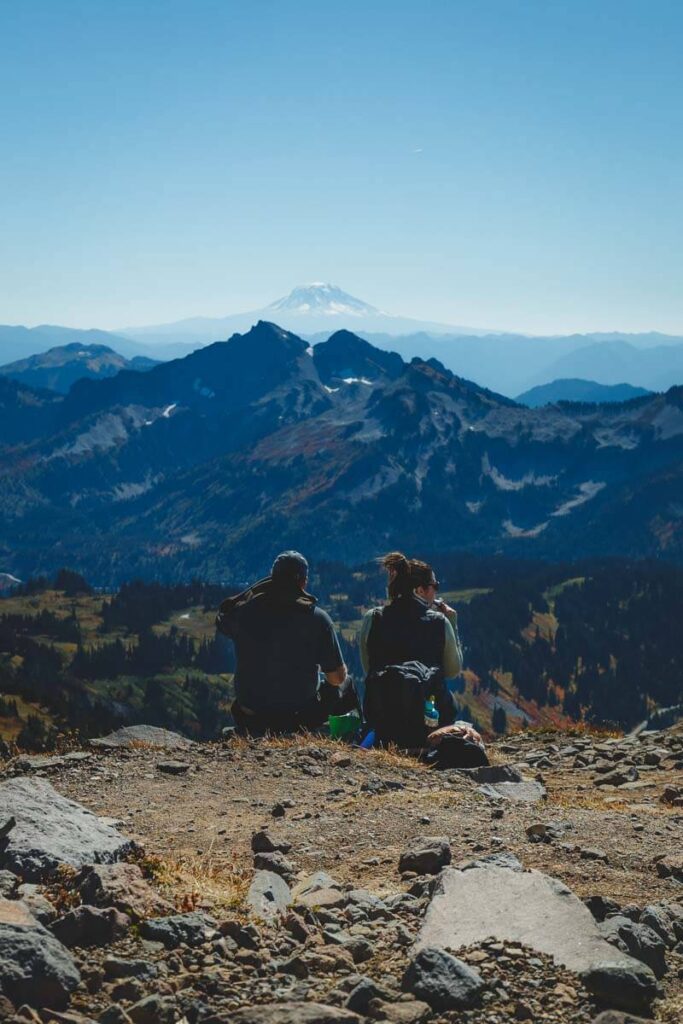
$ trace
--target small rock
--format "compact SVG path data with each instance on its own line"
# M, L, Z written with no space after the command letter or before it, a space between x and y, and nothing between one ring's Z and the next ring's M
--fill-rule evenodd
M251 841L251 848L254 853L271 853L278 852L286 854L291 850L291 843L285 840L277 840L272 837L266 829L261 829L253 833Z
M271 811L271 815L276 818L284 817L286 812L285 808L283 804L278 802L272 807Z
M412 959L403 977L402 984L404 991L408 991L437 1011L466 1009L477 1005L487 985L480 974L462 961L439 949L423 948Z
M594 964L580 975L582 981L587 990L593 995L598 1003L606 1004L611 1008L638 1013L647 1012L658 992L657 982L652 970L634 960L632 966L606 962Z
M130 924L129 918L113 908L103 909L86 905L82 905L64 915L52 923L51 930L58 940L66 946L88 947L108 945L124 935Z
M257 853L254 858L254 867L257 869L275 873L284 879L289 882L294 878L296 870L293 863L289 860L280 852L273 852L271 853Z
M96 906L113 906L137 920L152 916L172 914L174 908L169 902L161 897L144 878L141 869L137 864L123 862L111 865L88 865L79 873L74 882L83 901Z
M273 1004L264 1004L247 1007L234 1011L230 1015L230 1024L361 1024L361 1020L357 1014L347 1009L311 1002L284 1002Z
M258 870L255 874L247 896L247 903L254 915L259 918L270 920L285 915L292 901L292 896L289 886L281 876L268 870Z
M167 760L169 761L158 762L156 766L157 770L165 774L176 775L183 775L187 773L191 767L190 763L173 760Z
M580 849L579 854L580 858L585 860L598 861L605 863L608 863L608 856L606 852L598 848L587 847Z
M157 918L144 921L140 927L140 934L142 938L161 943L168 949L173 949L183 944L190 946L198 946L204 943L216 931L216 923L214 919L205 914L197 912L192 912Z
M56 938L39 924L19 901L0 900L0 975L3 993L17 1006L26 1003L32 1006L48 1006L60 1009L66 1007L70 995L80 983L80 975L72 956Z
M436 874L451 861L451 849L447 837L418 837L402 852L399 862L399 872L414 871L419 875L424 874Z

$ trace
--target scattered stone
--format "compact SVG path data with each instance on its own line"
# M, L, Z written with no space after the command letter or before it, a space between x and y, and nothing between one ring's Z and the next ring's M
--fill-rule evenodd
M134 844L111 827L102 824L98 817L77 803L62 796L45 779L20 777L0 782L0 803L16 818L16 825L0 847L0 867L14 871L28 881L40 881L63 863L79 869L88 863L98 862L103 863L117 861L133 849Z
M683 805L683 788L672 785L666 785L660 799L664 803L674 806L679 806ZM680 799L681 804L677 803Z
M17 891L18 886L20 882L20 878L12 872L7 870L0 870L0 898L10 898L14 896Z
M283 878L271 871L263 870L257 870L249 890L246 901L251 912L255 917L267 920L271 920L285 915L292 902L292 893L287 883Z
M68 947L87 947L108 945L125 935L130 923L129 918L114 908L103 909L86 905L82 905L69 912L52 923L51 930L58 940Z
M607 1010L602 1012L593 1020L592 1024L656 1024L652 1020L634 1016L633 1014L624 1012L617 1010Z
M393 1002L375 1002L372 1007L373 1011L384 1021L390 1022L390 1024L419 1024L431 1016L431 1007L425 1002L411 999L407 1001Z
M604 863L608 863L608 856L606 852L598 848L586 847L580 849L579 854L580 858L585 860L598 861Z
M35 918L42 924L48 926L58 915L56 908L52 902L40 891L39 886L33 883L25 883L19 887L17 894L24 904Z
M191 767L190 763L173 760L158 762L156 766L157 770L165 774L176 775L183 775L187 773Z
M107 977L112 979L127 978L136 978L145 980L150 979L156 976L159 971L155 963L140 959L127 959L119 957L108 957L103 963L103 969Z
M271 810L272 817L277 818L284 817L286 812L285 806L281 803L276 803Z
M647 968L632 959L633 969L626 964L610 962L597 962L579 974L586 989L595 997L598 1003L606 1004L610 1008L638 1013L647 1012L658 992L657 984L654 974Z
M159 895L144 878L140 867L133 863L122 862L110 865L89 865L82 869L74 882L83 901L95 906L113 906L137 920L156 915L168 915L173 913L173 906Z
M463 776L470 779L474 782L485 784L514 783L520 783L524 781L524 777L519 770L509 764L482 766L476 768L466 769L459 769L459 773Z
M330 759L330 764L338 768L346 768L351 766L352 762L351 756L347 753L340 751L333 753Z
M332 889L341 890L341 885L330 875L324 871L318 871L306 877L296 884L292 891L292 896L296 900L311 893L325 889Z
M635 782L639 777L638 771L633 765L625 769L618 768L601 775L594 780L594 784L597 786L609 785L619 787L631 782Z
M230 1024L361 1024L361 1018L350 1010L311 1002L285 1002L274 1004L265 1004L248 1007L235 1011L230 1016Z
M346 1008L362 1015L366 1015L371 1001L377 999L384 999L388 998L388 993L375 981L367 977L362 977L350 993L345 1003Z
M512 802L533 803L547 799L547 791L540 781L521 781L519 782L504 782L493 784L485 784L477 787L477 792L492 800L507 800Z
M190 946L200 946L216 932L216 923L214 919L204 913L196 912L191 912L152 919L143 922L140 927L140 934L145 939L161 943L168 949L174 949L183 944Z
M672 878L679 882L683 882L683 854L678 853L665 856L657 860L656 865L657 874L662 878Z
M262 829L253 833L251 843L251 848L254 853L270 853L279 852L285 854L289 852L292 844L285 840L277 840L272 837L266 829Z
M294 864L280 852L274 852L272 853L257 853L254 858L254 867L259 870L265 870L279 875L289 883L295 876L296 870Z
M66 1007L70 995L80 983L80 974L71 955L55 937L38 923L19 901L0 900L0 990L17 1006L26 1003L33 1007L48 1006L60 1009Z
M402 987L435 1010L439 1011L465 1009L477 1005L486 987L484 980L478 972L443 950L423 946L414 956L405 972L402 982Z
M127 1013L134 1024L174 1024L178 1021L177 1006L174 999L153 994L144 998L127 1009Z
M451 861L451 849L447 837L416 837L402 853L399 862L399 869L400 873L412 871L419 875L426 874L436 874Z
M645 924L638 923L625 916L618 915L607 918L600 926L600 931L607 940L632 956L649 966L657 978L662 978L666 970L666 962L665 958L666 944L659 934Z
M97 749L114 749L118 748L131 749L143 747L165 749L178 749L187 750L194 746L194 742L179 734L159 727L146 725L135 725L121 728L103 737L92 739L88 743Z
M531 842L536 842L551 843L563 837L571 828L570 824L564 822L560 823L534 823L526 828L526 833Z

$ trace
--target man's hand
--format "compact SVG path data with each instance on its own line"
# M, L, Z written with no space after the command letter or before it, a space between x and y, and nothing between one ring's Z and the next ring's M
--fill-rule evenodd
M435 730L428 735L427 740L431 746L438 746L444 738L451 736L456 736L463 739L480 744L482 743L482 739L479 733L471 726L456 724L458 725L449 725Z
M341 687L347 678L347 669L344 663L340 667L330 672L325 672L325 678L329 684L335 687Z

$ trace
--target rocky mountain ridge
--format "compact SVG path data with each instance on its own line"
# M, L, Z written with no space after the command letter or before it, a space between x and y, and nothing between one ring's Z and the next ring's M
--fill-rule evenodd
M270 563L274 535L280 546L303 546L314 557L357 561L389 546L424 547L424 517L428 515L431 550L462 548L571 558L594 552L679 558L683 547L680 478L683 443L683 390L606 407L573 405L532 410L451 374L437 360L403 362L345 331L314 347L273 324L260 323L249 332L142 373L125 371L103 381L79 380L59 404L33 399L51 425L38 433L31 408L10 417L15 440L0 449L0 474L7 498L2 511L3 569L21 577L49 567L54 557L106 582L105 565L119 564L121 574L221 577L227 564L252 574Z
M675 1024L683 1005L683 865L681 861L683 738L680 728L623 737L521 735L492 746L492 768L434 773L397 754L359 751L315 736L254 742L230 738L219 744L193 744L142 726L101 746L52 757L19 757L1 766L0 913L1 1013L4 1019L78 1024L228 1024L334 1024L385 1021L401 1024L501 1024L513 1019L562 1024L633 1024L636 1015Z

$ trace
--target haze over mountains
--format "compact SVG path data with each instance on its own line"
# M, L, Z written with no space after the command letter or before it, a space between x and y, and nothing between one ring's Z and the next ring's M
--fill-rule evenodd
M259 310L216 318L197 317L170 324L126 329L113 334L106 332L84 332L58 327L0 327L0 362L12 362L43 351L47 348L75 342L105 344L127 358L143 355L158 360L182 357L197 348L250 329L259 320L274 322L311 342L323 342L337 329L348 329L372 342L377 347L400 353L405 359L437 357L452 372L511 397L558 378L587 379L606 385L625 383L657 392L683 382L683 338L652 333L631 335L621 333L539 337L508 333L491 334L481 329L453 326L390 315L328 283L296 287L290 294Z
M86 572L94 582L114 582L137 574L179 579L194 575L219 579L266 569L274 546L301 546L315 558L342 559L352 564L396 545L412 550L498 552L557 558L608 553L683 558L683 388L617 405L526 408L452 374L435 360L406 362L343 330L315 346L273 324L262 322L248 332L141 373L125 370L106 380L79 380L63 398L0 378L8 432L0 433L0 483L4 498L0 515L0 569L21 577L67 564Z

